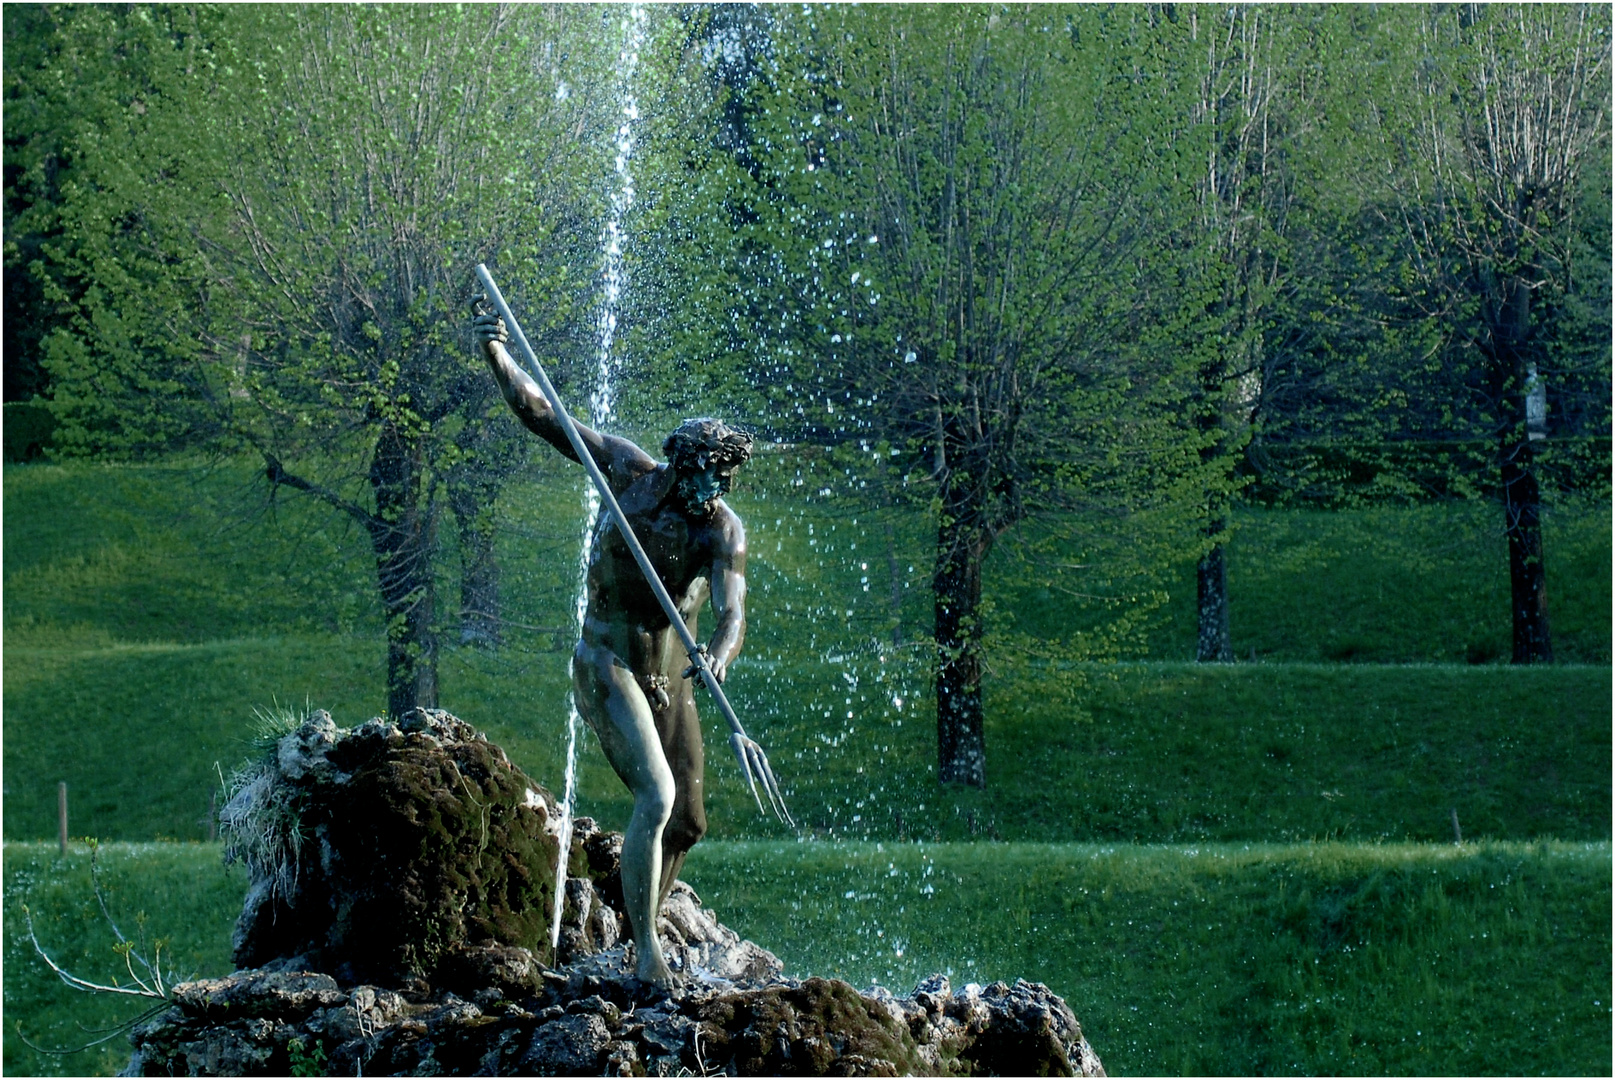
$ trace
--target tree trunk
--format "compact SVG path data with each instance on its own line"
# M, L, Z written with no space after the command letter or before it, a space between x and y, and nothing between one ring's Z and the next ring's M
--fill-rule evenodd
M1200 662L1231 662L1233 658L1229 618L1224 545L1218 542L1200 559L1197 568L1197 600L1198 626L1196 659ZM1227 522L1219 518L1210 522L1206 528L1209 535L1221 534Z
M460 602L460 643L495 649L502 644L501 621L500 573L495 553L494 503L498 493L498 486L474 475L450 479L449 496L458 531L461 569Z
M1513 651L1513 664L1547 663L1552 661L1551 641L1548 623L1539 488L1529 434L1528 398L1530 369L1525 354L1530 328L1531 289L1525 280L1517 276L1506 279L1487 308L1493 396L1501 412L1500 470L1509 558Z
M885 514L883 525L888 573L888 603L892 646L897 649L903 645L902 603L905 583L897 550L893 520L899 511L892 490L888 463L885 455L878 455L877 460L877 473L879 488L884 494L882 501Z
M1229 618L1224 544L1216 539L1226 531L1230 500L1225 491L1214 487L1206 492L1204 536L1214 541L1197 565L1197 662L1231 662L1233 658ZM1203 467L1216 470L1218 485L1232 482L1234 463L1229 451L1234 438L1229 429L1230 405L1227 371L1228 363L1219 359L1204 364L1199 371L1200 397L1196 426L1203 439L1199 455Z
M884 523L889 579L889 608L891 624L891 638L893 647L901 647L903 643L902 608L903 577L896 549L894 527L890 519Z
M431 558L435 544L436 506L422 494L422 448L419 442L388 424L378 437L369 475L377 509L369 528L387 624L387 714L395 718L416 707L436 707L438 703L437 670L437 645L434 628L435 604Z
M1533 466L1533 449L1527 439L1511 435L1503 440L1501 468L1510 575L1513 643L1512 662L1517 664L1546 663L1553 661L1546 603L1546 586L1541 528L1539 487Z
M975 523L980 514L971 503L972 494L953 474L944 482L943 503L938 533L938 553L934 577L935 633L938 652L936 675L939 781L985 787L985 771L981 638L982 564L991 541Z

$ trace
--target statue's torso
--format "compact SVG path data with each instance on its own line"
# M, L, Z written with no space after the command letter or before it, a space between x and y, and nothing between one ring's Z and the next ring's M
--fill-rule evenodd
M688 663L681 644L614 521L604 516L592 542L586 581L588 602L583 631L585 642L609 648L638 675L658 673L676 677ZM697 615L711 594L710 576L714 559L723 554L735 515L719 498L708 518L693 517L679 505L676 494L668 498L669 479L660 465L616 493L621 508L692 635L697 633Z

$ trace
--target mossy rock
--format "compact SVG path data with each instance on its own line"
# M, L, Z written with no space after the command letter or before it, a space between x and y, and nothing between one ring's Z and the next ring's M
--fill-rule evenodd
M469 725L439 710L414 710L395 725L378 718L345 733L322 711L277 743L255 799L282 807L280 829L295 830L296 842L282 845L296 872L273 874L264 866L254 867L254 886L236 931L235 960L240 967L300 965L334 974L344 982L405 986L416 980L434 983L441 967L465 968L468 949L519 946L545 965L555 961L548 935L560 830L554 798ZM568 867L588 874L591 861L576 843ZM232 801L224 819L250 822L252 814Z
M798 985L719 996L703 1004L698 1012L709 1057L729 1062L738 1075L823 1076L887 1076L912 1075L925 1071L913 1036L882 1007L843 981L813 977Z

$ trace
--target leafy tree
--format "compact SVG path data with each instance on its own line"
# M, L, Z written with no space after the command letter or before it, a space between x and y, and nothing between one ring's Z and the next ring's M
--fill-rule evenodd
M474 554L501 480L520 460L519 441L464 336L473 263L498 265L507 291L524 304L533 334L564 352L572 313L588 292L596 213L587 191L600 166L585 135L606 121L588 86L596 77L594 15L564 9L412 6L396 8L228 7L210 39L169 33L164 76L137 125L99 127L101 188L69 202L73 220L92 222L110 206L130 206L126 227L93 235L62 256L63 272L87 265L96 284L77 302L72 330L51 336L47 360L69 446L88 452L175 441L175 425L210 446L259 454L272 487L306 492L359 523L369 539L388 627L388 712L436 703L435 559L445 485ZM503 446L487 443L499 426L509 430Z
M49 385L40 362L39 342L48 327L43 282L30 268L40 259L43 246L58 232L52 211L64 170L63 149L72 120L60 110L61 96L46 93L33 76L49 63L54 40L54 9L42 5L30 5L9 11L4 22L5 75L4 188L5 279L4 398L7 402L26 400L45 392Z
M184 422L175 414L143 406L177 395L176 381L151 369L136 377L132 356L149 352L153 345L107 304L107 292L164 275L161 263L136 241L141 225L135 148L150 144L153 103L206 75L218 13L208 8L39 5L6 13L6 353L8 397L51 393L46 354L72 337L53 333L71 327L84 311L97 310L108 349L102 362L123 372L124 408L140 410L142 419L85 401L78 404L84 422L64 434L69 448L139 455L183 438Z
M1172 498L1178 475L1195 471L1167 413L1144 407L1177 363L1153 328L1161 294L1147 267L1150 125L1136 93L1139 22L1132 14L1079 9L946 8L807 9L778 15L769 62L759 65L742 108L725 86L716 99L725 116L744 115L749 138L744 156L698 138L685 142L686 197L664 212L700 236L685 264L706 263L700 294L721 299L716 318L691 316L692 339L710 329L723 345L708 354L748 356L746 387L766 401L772 435L845 447L864 461L869 479L928 501L938 540L932 572L940 780L985 784L982 687L988 629L982 570L997 541L1031 516L1059 509L1114 513L1130 500Z
M1586 173L1609 174L1610 20L1608 8L1588 5L1464 5L1397 10L1399 32L1383 38L1391 63L1407 82L1380 114L1386 172L1398 179L1396 208L1413 274L1403 297L1443 333L1437 344L1444 364L1476 372L1472 399L1459 405L1465 421L1494 440L1509 554L1514 663L1551 661L1536 441L1546 434L1546 388L1570 375L1587 350L1555 341L1550 328L1573 329L1565 310L1578 302L1573 271L1586 241L1575 220ZM1597 352L1607 392L1606 343Z
M1192 363L1187 406L1201 446L1204 540L1197 566L1197 660L1226 662L1233 659L1224 551L1233 499L1249 469L1249 445L1265 414L1281 407L1283 387L1271 383L1284 355L1298 344L1279 325L1310 339L1318 328L1297 325L1339 305L1323 269L1305 257L1318 252L1314 231L1330 160L1318 137L1328 91L1328 48L1340 17L1329 9L1236 5L1214 8L1166 5L1150 9L1150 37L1156 84L1145 91L1162 98L1164 131L1172 146L1170 205L1176 210L1171 249L1161 257L1178 272L1178 340Z

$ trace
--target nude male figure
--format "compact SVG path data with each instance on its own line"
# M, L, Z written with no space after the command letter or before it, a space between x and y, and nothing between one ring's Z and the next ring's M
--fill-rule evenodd
M621 864L624 894L636 947L638 978L666 988L676 981L662 954L655 921L689 850L706 832L703 792L703 745L682 644L612 520L606 517L595 534L586 578L587 610L572 665L576 705L634 798L633 816L625 832ZM714 419L687 420L663 443L668 462L660 465L631 441L576 426L692 635L697 633L697 616L710 597L717 624L707 647L710 670L721 684L745 634L745 534L740 520L723 501L738 467L750 457L751 437ZM524 425L574 461L578 459L540 388L507 352L505 326L496 314L476 317L474 329L505 398Z

